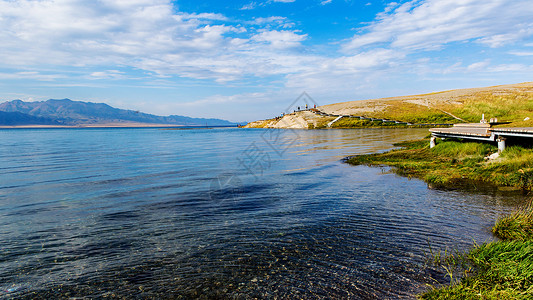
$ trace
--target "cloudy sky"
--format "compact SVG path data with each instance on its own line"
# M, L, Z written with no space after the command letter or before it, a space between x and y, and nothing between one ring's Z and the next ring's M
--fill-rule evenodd
M0 101L19 99L33 101L60 98L107 103L117 107L164 115L174 114L198 117L217 117L239 122L271 117L280 113L305 90L318 104L429 92L451 89L533 81L533 3L529 0L417 0L413 1L333 0L239 0L232 1L198 0L0 0Z

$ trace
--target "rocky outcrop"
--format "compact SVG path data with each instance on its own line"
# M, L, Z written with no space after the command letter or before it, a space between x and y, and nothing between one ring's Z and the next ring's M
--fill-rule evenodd
M266 120L257 121L249 123L244 127L249 128L273 128L296 129L302 129L317 128L322 127L329 122L335 118L325 117L308 110L305 111L300 111L285 115L282 117Z

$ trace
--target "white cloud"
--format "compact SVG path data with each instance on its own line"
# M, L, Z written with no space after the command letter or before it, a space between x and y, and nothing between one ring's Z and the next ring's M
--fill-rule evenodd
M316 67L302 72L287 75L287 82L286 86L294 90L305 90L316 95L326 96L328 93L332 94L344 93L358 89L362 85L366 85L370 81L376 78L385 78L387 73L402 66L400 62L404 57L404 53L387 49L376 49L351 56L347 56L334 59L320 58L311 63Z
M512 72L531 71L533 68L533 66L528 66L521 64L502 64L491 68L490 71L495 72Z
M258 34L252 37L252 41L263 42L269 44L272 48L277 49L284 49L296 47L301 45L300 43L306 39L307 35L300 35L294 32L290 31L281 31L273 30L271 31L265 31Z
M252 10L257 8L258 7L264 7L270 4L275 3L291 3L297 1L295 0L267 0L269 1L255 2L255 1L245 5L240 8L240 10Z
M229 19L225 16L220 14L210 13L190 14L186 14L184 13L180 15L185 19L192 19L207 20L226 21Z
M258 25L268 24L275 23L281 23L285 22L286 18L284 17L276 16L273 16L269 17L265 17L267 18L261 17L256 18L251 22L250 23Z
M508 53L516 56L533 56L533 52L529 51L512 51Z
M255 9L258 5L256 2L252 2L248 4L247 4L240 8L240 10L251 10Z
M34 71L20 71L22 72L4 73L0 73L0 79L5 79L10 80L17 79L30 80L45 81L47 82L56 80L64 78L64 76L56 74L44 74L40 72Z
M90 74L90 79L114 79L114 80L127 78L125 75L125 73L117 70L107 70L105 71L100 71L94 72Z
M467 68L468 71L477 71L484 70L489 66L490 62L491 61L486 60L486 61L477 62L469 65Z
M482 38L479 40L480 42L488 45L493 48L501 47L514 42L520 40L527 38L533 34L533 24L530 28L524 28L519 30L515 32L500 34Z
M3 46L0 65L21 66L33 66L43 64L66 66L126 66L146 70L163 76L174 75L202 79L214 79L220 81L233 80L247 76L266 76L279 73L292 67L279 67L279 61L285 61L286 54L278 52L299 46L306 36L295 31L262 29L258 32L247 32L245 27L211 23L228 21L225 16L214 13L193 14L176 12L170 1L122 1L98 2L83 0L32 1L28 0L14 1L0 0L0 42ZM256 19L257 24L275 23L289 26L283 17ZM97 73L91 77L110 76L110 73ZM244 34L245 38L236 38L235 34Z
M437 48L454 41L476 40L493 47L531 36L533 7L520 0L509 3L503 0L430 0L422 2L390 3L377 20L343 46L346 56L319 57L300 52L302 42L308 39L308 35L291 29L295 25L282 16L255 18L247 23L253 27L230 25L227 16L215 13L179 13L169 0L147 0L99 2L84 0L7 1L0 0L0 42L3 46L2 65L31 67L42 64L72 66L99 66L109 70L119 65L153 72L159 76L177 76L225 82L253 76L287 75L303 72L300 76L291 75L288 85L295 84L295 78L301 78L305 82L312 77L365 72L395 67L412 51ZM120 78L120 74L102 71L91 74L93 78ZM366 49L370 45L379 48L372 50ZM268 1L259 4L273 3Z
M434 58L426 51L474 41L483 47L497 47L526 39L533 35L533 8L526 0L420 0L408 2L391 3L371 24L363 28L343 45L341 51L318 55L321 45L314 48L314 37L298 30L294 22L282 16L257 17L240 23L218 13L180 13L170 0L99 1L79 0L22 0L16 1L0 0L0 46L2 57L0 68L18 71L0 73L2 79L26 79L56 81L56 84L102 84L104 80L132 79L132 75L123 70L134 69L144 73L154 81L143 84L155 87L171 88L177 81L175 77L212 80L222 83L252 78L273 91L264 92L260 87L252 87L262 93L246 93L239 91L236 96L218 96L208 97L183 105L191 109L185 113L192 115L200 105L217 106L210 114L214 116L226 105L264 101L271 98L282 98L288 101L304 90L318 97L337 96L336 100L351 99L364 88L376 91L380 81L383 86L396 79L415 74L442 76L446 74L464 74L481 70L485 72L527 72L532 70L522 61L518 63L508 60L506 65L482 54L473 61L463 61L452 54L447 58ZM42 70L41 65L52 65L57 71L63 66L86 66L75 70L76 74L55 75ZM513 56L531 56L530 49L518 48L505 52ZM274 3L272 1L260 1L249 4L249 9ZM81 83L77 80L93 79ZM488 59L496 65L491 67Z
M319 3L322 5L324 5L329 4L333 1L331 0L324 0Z
M354 36L349 42L344 45L343 50L348 53L357 52L360 48L375 44L386 44L393 48L400 48L412 50L425 50L438 49L448 43L474 40L492 47L499 47L506 43L512 43L533 35L533 7L529 0L428 0L426 1L411 1L398 6L394 4L390 4L374 23L364 28L364 32Z
M285 28L285 29L294 27L295 25L294 23L289 21L287 18L279 16L272 16L270 17L261 17L255 18L251 21L247 22L250 24L255 25L265 26L267 28L274 27L278 27Z

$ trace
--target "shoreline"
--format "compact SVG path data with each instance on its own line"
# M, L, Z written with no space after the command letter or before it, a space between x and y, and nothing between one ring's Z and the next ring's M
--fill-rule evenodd
M434 185L441 188L454 188L469 191L468 188L480 189L479 183L495 187L503 192L520 191L530 193L533 189L533 148L514 146L505 150L499 158L492 159L490 153L497 153L497 148L493 145L471 142L462 142L447 141L438 143L435 148L429 149L429 139L398 143L393 146L402 147L382 153L359 155L345 157L342 161L352 165L389 166L397 175L420 178L430 186ZM533 296L533 251L533 206L530 202L525 207L510 215L498 219L491 231L500 240L480 245L474 243L471 249L462 253L437 253L433 259L435 264L444 268L451 278L459 278L447 285L430 287L417 297L422 299L523 299Z
M196 125L198 126L190 125L164 124L135 123L107 123L103 124L91 124L69 125L1 125L0 129L73 129L96 128L178 128L209 128L220 127L237 128L237 125L206 126Z
M525 192L533 191L533 149L516 146L512 146L500 155L495 157L498 150L495 145L485 143L448 141L438 143L436 148L429 149L429 139L422 140L410 141L394 144L398 148L387 152L363 155L348 156L342 160L347 164L358 165L379 166L383 165L390 166L395 173L402 176L420 178L431 186L443 188L466 188L471 187L475 188L480 185L490 185L501 190L521 190Z

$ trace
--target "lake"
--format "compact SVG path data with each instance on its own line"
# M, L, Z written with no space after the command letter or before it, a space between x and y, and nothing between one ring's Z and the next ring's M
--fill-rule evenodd
M347 165L340 160L349 155L386 151L395 142L425 137L428 129L278 130L229 128L177 130L125 129L0 129L0 298L17 298L123 297L132 298L319 298L384 299L413 298L429 285L449 282L444 269L431 265L431 251L466 250L476 243L493 240L490 229L498 217L513 210L523 198L487 189L476 192L430 189L423 181L396 176L386 168Z

